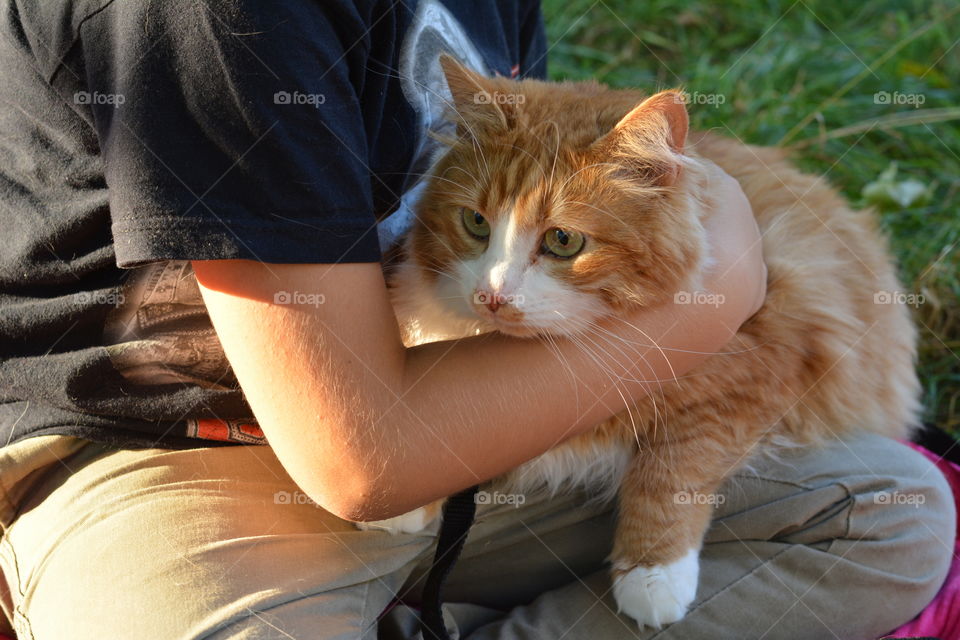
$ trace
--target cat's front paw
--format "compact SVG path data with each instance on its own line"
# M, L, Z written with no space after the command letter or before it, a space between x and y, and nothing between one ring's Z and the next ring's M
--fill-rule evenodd
M441 511L442 502L435 502L396 517L377 521L359 522L355 523L360 530L384 530L394 535L401 534L416 534L426 531L435 522Z
M641 629L645 626L657 628L681 619L696 596L699 570L699 553L697 549L692 549L678 561L663 565L626 567L615 562L613 593L620 612L629 616L638 622Z

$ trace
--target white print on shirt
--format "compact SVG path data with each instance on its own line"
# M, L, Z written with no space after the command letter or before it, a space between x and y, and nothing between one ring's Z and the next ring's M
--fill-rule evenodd
M401 45L398 71L405 98L418 115L420 136L410 167L411 181L405 187L397 209L379 223L378 230L380 246L385 254L410 227L414 218L413 208L420 196L424 183L420 178L445 149L435 140L426 134L428 130L452 135L454 125L443 117L452 98L439 62L441 53L447 53L472 70L487 76L489 70L482 56L458 21L439 0L420 0L414 17Z

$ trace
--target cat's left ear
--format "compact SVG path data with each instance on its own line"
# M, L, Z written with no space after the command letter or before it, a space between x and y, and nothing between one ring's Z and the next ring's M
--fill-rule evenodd
M666 90L658 93L646 99L624 116L611 131L593 145L597 151L618 157L620 161L638 170L660 186L670 186L676 182L681 168L677 156L683 153L689 127L689 119L686 111L684 94L678 90Z
M475 127L506 128L508 124L508 116L503 105L496 100L497 90L492 80L463 66L454 57L443 53L440 57L440 63L452 96L452 108L458 116L458 129Z

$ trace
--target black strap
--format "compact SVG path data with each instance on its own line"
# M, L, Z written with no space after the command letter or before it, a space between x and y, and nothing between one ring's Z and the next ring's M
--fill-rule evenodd
M421 630L424 640L450 640L443 619L441 607L441 590L444 582L453 568L459 557L474 519L476 508L475 498L479 487L474 486L450 497L443 507L442 520L434 560L423 590L421 608Z

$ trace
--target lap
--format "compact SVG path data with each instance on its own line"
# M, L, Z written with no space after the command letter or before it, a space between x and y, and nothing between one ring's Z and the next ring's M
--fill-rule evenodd
M254 621L261 629L257 638L296 636L278 616L306 604L314 613L323 612L324 637L358 638L365 627L375 629L379 609L373 609L377 600L388 602L403 580L397 572L427 550L431 540L381 536L374 532L363 532L310 503L296 488L268 447L238 447L185 450L109 451L92 443L49 467L21 498L19 514L5 532L4 543L16 561L2 567L20 611L17 631L28 631L38 640L61 638L213 638L226 627ZM301 637L316 637L314 628L292 630Z
M433 538L359 530L310 503L299 493L268 447L238 447L176 451L107 451L102 446L39 437L19 451L0 450L6 496L16 509L7 513L0 562L10 593L5 609L16 609L23 638L155 637L186 638L375 638L379 613L399 594L414 600L432 553ZM908 619L932 597L949 564L954 516L948 488L937 470L905 446L866 435L848 443L834 443L822 451L754 462L752 471L737 474L723 487L703 552L700 592L689 616L657 637L717 637L717 629L741 629L740 637L827 637L817 618L843 638L876 635ZM612 538L613 515L609 508L585 504L583 495L573 494L553 500L530 498L522 506L494 505L482 508L463 555L444 592L447 600L471 604L451 607L463 633L476 638L528 637L531 627L542 637L599 638L637 637L632 621L616 614L603 565ZM411 610L399 607L379 623L382 637L409 633ZM850 614L850 606L876 612L878 632ZM38 467L40 473L16 474L25 465ZM43 446L51 457L43 467ZM900 606L888 606L892 592Z

